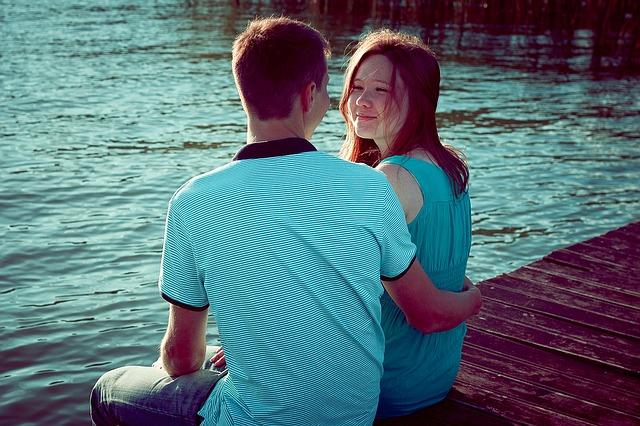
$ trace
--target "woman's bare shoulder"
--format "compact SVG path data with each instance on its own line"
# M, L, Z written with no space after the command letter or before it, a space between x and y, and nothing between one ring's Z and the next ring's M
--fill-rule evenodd
M397 195L402 205L408 223L413 220L421 208L424 202L421 188L412 174L406 169L400 165L384 163L375 167L384 173Z

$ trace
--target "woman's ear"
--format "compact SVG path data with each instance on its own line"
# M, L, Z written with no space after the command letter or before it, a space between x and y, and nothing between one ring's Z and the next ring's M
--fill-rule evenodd
M312 81L308 82L303 88L301 92L301 102L303 113L307 113L311 108L315 98L316 87L316 83Z

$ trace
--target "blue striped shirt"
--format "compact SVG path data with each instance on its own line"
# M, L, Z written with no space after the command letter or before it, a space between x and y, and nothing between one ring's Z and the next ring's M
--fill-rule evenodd
M398 277L410 266L415 254L400 203L383 174L318 151L305 139L291 139L246 145L231 163L194 178L181 187L170 201L159 285L164 299L190 309L212 309L225 351L229 374L218 382L200 412L207 424L263 424L284 425L371 424L376 413L384 350L380 302L383 289L379 277Z

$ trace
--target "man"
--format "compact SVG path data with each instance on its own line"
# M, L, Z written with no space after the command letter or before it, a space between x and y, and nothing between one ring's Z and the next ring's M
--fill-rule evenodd
M286 17L253 20L233 44L233 74L248 118L247 143L229 164L191 179L176 192L169 205L159 287L169 304L169 322L157 367L126 367L104 374L92 392L92 418L96 424L203 424L356 425L372 424L376 411L385 340L380 325L381 276L388 291L414 326L426 332L453 327L478 310L481 298L476 288L458 294L436 291L417 262L401 207L385 176L365 166L350 163L317 151L309 140L329 106L327 64L328 44L315 29ZM229 370L222 373L201 368L208 355L205 341L208 307L213 311Z

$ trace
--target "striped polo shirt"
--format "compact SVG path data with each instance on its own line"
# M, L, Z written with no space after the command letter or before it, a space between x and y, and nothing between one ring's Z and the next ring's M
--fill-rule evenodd
M191 179L175 193L169 204L159 286L164 299L181 307L196 310L212 309L226 355L228 374L218 382L200 411L206 424L335 425L363 425L372 423L376 412L384 351L384 337L380 322L381 276L387 280L402 276L416 255L399 201L384 175L366 166L351 163L318 151L305 139L294 138L248 144L239 151L231 163Z

